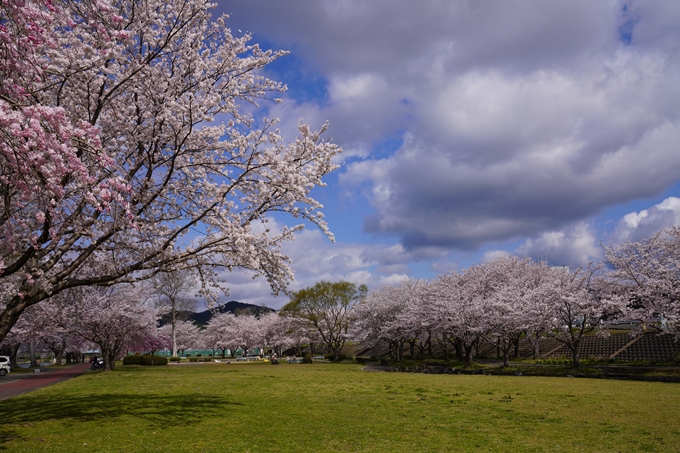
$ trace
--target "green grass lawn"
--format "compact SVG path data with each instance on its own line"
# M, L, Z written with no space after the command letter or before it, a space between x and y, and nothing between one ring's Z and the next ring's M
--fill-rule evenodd
M156 367L120 367L114 372L89 372L73 380L0 402L0 450L16 452L131 452L141 451L328 452L334 451L411 452L487 451L536 452L634 452L641 451L680 452L680 384L589 379L470 375L435 375L404 373L368 373L355 364L270 365L251 363Z

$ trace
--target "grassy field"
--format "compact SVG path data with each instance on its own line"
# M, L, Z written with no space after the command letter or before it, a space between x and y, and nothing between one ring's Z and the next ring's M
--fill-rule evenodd
M211 364L158 367L121 367L113 373L89 372L77 378L0 403L0 450L19 452L126 452L149 451L176 452L190 451L279 452L443 452L447 451L594 452L680 452L680 384L589 379L469 375L434 375L403 373L368 373L355 364L270 365L252 364Z

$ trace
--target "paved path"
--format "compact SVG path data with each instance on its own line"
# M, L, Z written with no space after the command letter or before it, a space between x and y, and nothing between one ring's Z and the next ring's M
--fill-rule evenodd
M90 363L74 365L70 367L51 370L35 374L19 374L12 376L12 373L0 378L0 401L50 385L58 383L79 375L90 368ZM8 380L10 382L2 382Z

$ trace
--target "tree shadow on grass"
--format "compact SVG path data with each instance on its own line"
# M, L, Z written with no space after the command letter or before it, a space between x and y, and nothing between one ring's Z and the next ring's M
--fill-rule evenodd
M101 422L109 423L125 418L136 419L151 425L166 426L181 426L188 427L199 423L205 418L230 416L234 406L243 406L243 403L232 402L223 397L217 397L192 394L168 395L142 394L134 395L119 393L104 393L85 397L67 396L51 396L47 398L27 395L23 397L3 401L0 405L0 450L6 450L7 441L23 439L16 426L26 426L45 421L55 421L60 422L67 427L85 422Z

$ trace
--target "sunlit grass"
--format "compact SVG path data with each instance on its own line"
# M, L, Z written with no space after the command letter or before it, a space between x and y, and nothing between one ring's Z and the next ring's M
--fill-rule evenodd
M471 451L591 451L595 452L680 451L680 384L589 379L467 375L433 375L409 373L372 373L361 371L361 365L339 364L287 365L275 366L251 363L156 367L122 367L111 373L89 372L81 377L0 403L0 449L21 452L249 451L306 452L340 451L407 452Z

